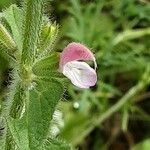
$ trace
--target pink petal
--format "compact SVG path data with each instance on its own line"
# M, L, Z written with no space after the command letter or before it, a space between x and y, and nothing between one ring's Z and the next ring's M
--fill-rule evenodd
M94 55L88 48L83 45L82 44L73 42L73 43L68 44L68 45L63 51L61 54L60 59L60 68L61 72L63 70L63 66L67 63L71 61L78 60L90 60L94 61L95 65L96 68L96 63Z
M81 88L88 88L95 85L97 80L97 78L96 71L87 64L88 63L77 61L73 61L66 63L64 66L63 70L63 74L68 78L69 78L74 85Z

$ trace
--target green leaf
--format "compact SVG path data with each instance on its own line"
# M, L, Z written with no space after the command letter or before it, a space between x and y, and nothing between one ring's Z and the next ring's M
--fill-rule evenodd
M42 18L43 0L25 0L25 5L24 10L25 8L25 18L24 25L25 25L23 37L23 44L22 59L22 63L27 65L31 65L33 63L35 56L35 54L37 50L37 45L39 38L40 31L41 27Z
M10 34L4 26L0 23L0 44L3 44L6 48L10 50L14 50L15 48L15 41L14 43L13 39Z
M16 93L15 93L13 101L11 107L10 116L13 118L20 118L22 111L24 103L24 90L21 85L21 82L16 88Z
M59 55L60 54L54 53L49 56L42 59L35 63L32 69L34 74L38 76L45 76L49 78L52 77L56 78L60 77L58 78L63 78L63 75L62 74L58 72L59 66Z
M18 90L17 89L19 82L19 81L16 70L14 69L12 72L13 81L12 82L10 86L9 87L9 93L7 95L7 100L5 95L5 98L2 103L1 108L2 106L1 113L2 114L0 114L2 118L5 118L3 119L7 122L9 120L7 120L10 114L11 107L16 93L17 93ZM10 133L9 128L7 128L7 125L6 122L4 127L6 131L5 133L4 131L3 138L5 141L3 145L3 147L6 147L5 150L13 149L15 148L11 148L9 147L14 146L14 142L11 134Z
M9 129L7 129L7 135L5 141L5 143L4 148L5 146L4 150L14 150L15 148L15 144L13 140L13 138L11 134ZM2 150L3 150L3 149L2 148Z
M3 126L0 126L4 129L2 130L4 131L0 132L0 150L14 150L15 148L15 144L13 140L13 138L8 127L6 130L6 118L3 118L3 121L2 119L1 121L2 117L1 119L0 117L0 124Z
M42 142L43 144L44 139L46 139L49 131L50 122L52 118L53 113L55 109L55 107L60 99L62 95L64 90L62 84L59 82L55 80L43 80L45 79L38 81L37 80L31 88L29 92L29 97L27 112L27 121L28 125L29 143L31 149L40 150Z
M19 83L19 79L17 77L17 73L15 69L11 72L13 73L11 74L13 79L11 85L9 85L9 89L7 94L4 98L4 99L1 104L1 113L0 115L6 119L9 115L12 104L14 97L15 94L17 90L16 87L17 87Z
M43 149L42 146L47 137L49 132L50 122L52 118L55 107L60 99L62 95L64 90L62 84L56 80L48 80L44 79L39 81L35 81L29 90L29 93L27 94L29 99L27 101L26 111L24 114L23 118L19 119L15 119L11 118L8 121L8 125L14 140L20 150L39 150ZM16 99L20 97L17 92L16 94Z
M50 52L53 48L54 44L55 44L58 33L58 25L57 27L56 23L52 24L49 22L48 22L42 26L42 28L40 36L40 42L38 48L39 46L38 50L39 48L38 53L39 57L44 56L46 56L49 52L50 54Z
M6 131L5 127L6 123L5 119L0 116L0 130L1 128L0 133L0 149L4 150L3 149L5 148L5 141L6 143L5 139L6 140L4 136L6 135Z
M20 150L29 150L29 142L28 138L27 125L25 118L24 117L20 119L17 119L9 118L8 123L9 129L13 137L13 139L17 145L17 146L19 149Z
M69 145L64 142L57 139L48 139L46 143L45 144L45 150L73 150L70 145Z
M14 40L16 44L18 49L21 51L22 47L22 27L23 15L23 11L20 9L15 5L11 5L9 8L4 11L3 15L6 20L9 24L9 25L11 28Z

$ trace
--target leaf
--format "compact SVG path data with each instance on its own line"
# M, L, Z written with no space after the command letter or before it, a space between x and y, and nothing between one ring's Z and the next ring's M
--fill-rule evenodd
M20 118L22 111L24 103L24 90L21 85L21 82L16 88L16 93L15 93L13 101L11 106L10 115L12 118Z
M15 148L15 144L13 140L13 138L8 127L6 130L6 118L3 118L3 120L0 120L0 124L2 125L1 128L2 126L1 130L2 128L2 132L0 132L0 150L14 150ZM2 119L1 117L0 119Z
M9 25L11 28L14 40L19 50L21 51L22 47L22 30L23 26L22 28L23 15L23 11L20 9L15 5L11 5L9 8L4 11L3 15L6 20L9 24Z
M9 94L7 94L7 100L6 97L2 104L1 117L3 117L6 121L8 124L7 120L9 117L12 104L13 103L15 98L16 98L16 93L18 92L18 88L17 88L20 82L19 83L20 79L19 81L18 76L16 71L15 68L12 72L12 75L13 79L11 85L9 87ZM4 133L3 138L4 140L5 138L5 141L3 145L3 147L7 147L4 149L8 150L6 149L10 150L8 149L15 149L13 148L9 148L15 145L14 142L12 135L11 135L8 126L7 128L7 124L4 125L6 126L4 126L7 132Z
M40 31L41 27L42 18L43 0L25 0L25 8L24 6L25 14L25 18L24 23L25 27L23 32L23 42L22 59L22 63L27 65L31 65L33 63L37 49L37 45L39 38Z
M62 141L61 141L57 139L48 139L45 145L45 150L72 150L71 146Z
M42 28L40 36L40 42L38 48L39 46L38 50L39 48L38 53L39 57L44 56L45 56L52 50L56 40L58 33L58 25L57 27L56 23L50 24L52 23L48 22L42 26Z
M3 148L4 148L4 150L14 150L15 149L15 144L13 140L13 138L12 135L10 133L9 129L7 129L7 135L5 140L5 144ZM3 149L2 149L3 150Z
M6 131L5 127L6 123L4 122L6 122L4 118L0 117L0 130L1 128L0 133L0 149L4 150L3 149L5 148L5 141L6 143L5 139L6 141L5 134L6 136ZM1 100L2 100L2 99L1 98Z
M9 129L13 137L13 138L19 149L20 150L29 150L29 142L28 138L27 125L25 118L26 117L22 117L24 118L18 119L9 118L8 123Z
M15 48L15 44L10 34L4 26L0 23L0 44L3 44L6 48L10 50L14 50Z
M58 78L63 78L63 75L62 74L58 72L59 66L59 55L56 53L54 53L49 56L42 59L35 63L32 69L34 74L38 76L45 76L49 78L52 77L56 78L60 77Z
M41 145L46 138L49 131L50 122L56 106L62 95L64 90L62 84L56 80L48 80L42 79L44 80L36 81L34 85L34 86L29 92L29 97L27 115L28 130L29 140L30 143L29 144L31 149L40 150L41 146Z
M26 111L24 114L23 118L19 119L17 119L9 118L8 123L8 125L14 140L20 150L28 150L26 149L33 150L41 150L43 142L45 141L47 137L49 132L50 122L56 106L62 95L64 90L62 84L56 80L50 80L42 79L44 80L36 81L34 82L29 91L28 96ZM17 93L16 95L17 97L19 98Z

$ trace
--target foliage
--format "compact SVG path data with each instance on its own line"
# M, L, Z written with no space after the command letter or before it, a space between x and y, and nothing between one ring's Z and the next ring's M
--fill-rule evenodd
M56 52L52 51L53 46L55 42L58 30L57 25L50 22L47 17L42 15L43 11L43 1L41 0L31 1L33 0L25 0L22 8L19 8L15 5L11 5L10 7L3 11L0 20L0 37L1 49L0 47L1 60L6 59L6 68L1 66L2 71L8 67L12 70L9 74L12 79L9 79L10 83L6 86L6 92L2 96L0 100L0 150L16 150L14 149L22 150L40 150L57 149L68 150L72 148L60 140L56 139L50 139L49 130L54 111L56 106L58 102L61 98L64 92L64 78L58 71L59 60L59 56ZM49 39L44 39L47 37Z
M13 93L9 93L9 97L15 96L10 112L14 112L8 120L9 129L6 140L8 144L6 149L10 149L14 146L13 139L16 142L18 147L23 145L26 146L30 145L33 150L35 145L40 145L39 140L33 138L40 138L47 137L47 140L43 142L45 149L70 149L67 145L59 139L62 138L70 143L75 147L82 150L99 150L114 149L149 150L150 121L149 100L150 74L150 50L149 46L150 30L149 24L150 20L150 5L148 0L62 0L64 1L56 0L51 2L51 5L47 4L44 11L48 13L51 11L53 20L54 15L60 25L59 41L57 43L55 49L60 52L68 41L73 41L80 42L90 47L95 53L98 66L97 71L98 77L98 81L96 86L90 89L82 91L70 85L67 92L64 93L64 102L61 101L57 107L64 113L64 127L58 127L60 130L57 140L49 138L45 134L48 129L48 123L45 127L45 119L50 120L47 113L51 116L55 106L59 98L54 101L52 109L39 111L40 107L47 109L50 101L47 100L47 96L50 97L49 88L54 93L58 87L58 96L62 97L62 92L64 80L60 74L56 70L58 65L57 58L59 57L58 53L51 53L58 34L58 27L55 23L53 24L43 17L41 22L39 13L36 19L34 23L36 29L32 28L28 28L25 24L24 16L20 17L22 9L19 9L15 6L11 7L5 11L5 17L1 18L0 41L2 43L0 47L0 60L5 63L0 66L0 76L2 80L0 80L1 110L3 102L9 89L13 89ZM24 51L29 50L31 58L27 56L27 63L23 60L22 70L21 74L23 77L16 83L14 78L18 77L18 67L20 71L20 66L14 64L14 55L18 62L20 58L22 46ZM30 75L30 70L36 76L27 93L23 92L24 84L20 84L21 79ZM37 99L32 101L22 100L30 93L30 97L39 97L37 104ZM12 10L19 11L15 16L20 19L16 21L11 12ZM28 113L24 113L24 108L36 115L34 116L28 115ZM32 123L36 128L32 128L31 124L27 129L27 121ZM26 15L29 24L31 19L36 17ZM6 123L2 120L0 126L2 130ZM36 35L33 39L32 30L36 30ZM43 132L37 132L38 127L42 127ZM24 40L25 29L27 37L29 41ZM38 133L33 136L27 132ZM50 84L56 84L54 90ZM41 117L43 113L47 114L45 118ZM11 80L11 84L7 81L8 76ZM32 68L28 67L31 60ZM43 97L43 101L41 101L39 94ZM16 130L21 131L18 136ZM37 26L39 21L42 27ZM35 44L28 45L30 41ZM17 84L16 89L12 84ZM46 91L43 87L47 84ZM14 71L9 68L17 68ZM0 131L0 135L6 133ZM25 146L20 149L28 149ZM34 61L32 58L35 53ZM29 106L35 106L31 109ZM40 91L44 91L41 95ZM42 94L46 93L46 97ZM37 31L40 27L40 32ZM32 142L36 143L33 146ZM23 107L24 103L26 107Z

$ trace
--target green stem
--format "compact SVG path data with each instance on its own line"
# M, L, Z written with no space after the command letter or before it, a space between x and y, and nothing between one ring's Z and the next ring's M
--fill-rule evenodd
M25 23L24 36L23 44L22 57L22 63L27 65L30 66L31 66L32 62L34 61L35 55L37 49L37 45L40 32L41 25L42 19L42 18L43 0L25 0L25 18L24 25Z
M122 98L107 111L102 114L95 122L95 123L93 124L98 125L108 118L113 114L119 110L129 101L133 98L139 93L145 89L150 83L150 70L149 65L148 65L145 72L142 77L140 81L139 80L138 84L131 88Z
M142 37L140 36L150 35L150 28L145 28L145 29L131 30L127 30L122 33L118 34L118 36L113 40L113 44L115 45L123 41L124 41L137 38Z

